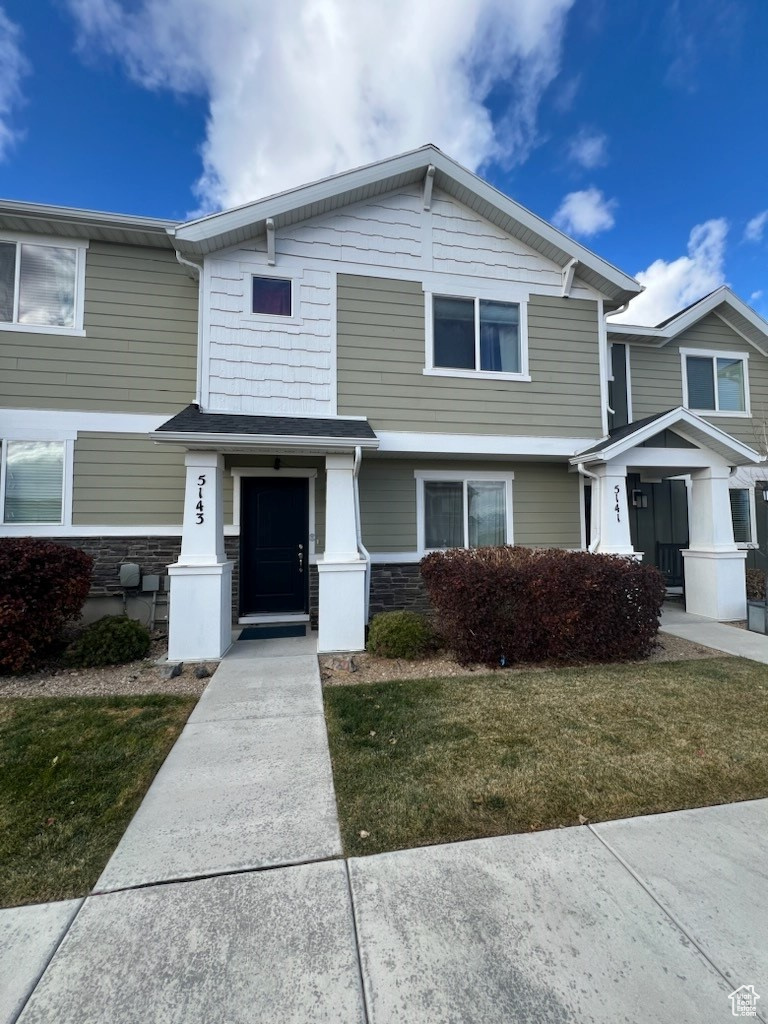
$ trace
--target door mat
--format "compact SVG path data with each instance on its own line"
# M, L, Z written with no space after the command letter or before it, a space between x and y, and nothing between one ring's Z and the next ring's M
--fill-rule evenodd
M306 628L305 624L272 625L267 624L244 627L237 640L253 640L283 638L294 637L302 637L306 636Z

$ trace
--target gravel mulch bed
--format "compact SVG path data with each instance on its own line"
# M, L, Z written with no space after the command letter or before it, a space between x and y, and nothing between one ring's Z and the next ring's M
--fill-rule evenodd
M464 666L445 655L413 661L381 658L364 652L351 657L319 656L323 685L329 686L356 683L376 683L394 680L423 679L446 677L457 677L475 673L489 673L488 667L482 664ZM659 634L656 647L648 659L637 663L683 661L701 659L729 657L721 652L684 639L665 634ZM548 664L519 664L499 671L509 672L538 670L549 671L554 667Z
M147 694L190 695L201 696L210 678L198 679L195 674L198 664L185 665L180 675L170 679L162 678L162 669L154 663L167 655L167 635L155 634L148 657L120 665L91 668L67 668L54 661L32 672L9 676L0 676L0 698L43 697L117 696ZM213 663L206 666L212 675L217 665Z

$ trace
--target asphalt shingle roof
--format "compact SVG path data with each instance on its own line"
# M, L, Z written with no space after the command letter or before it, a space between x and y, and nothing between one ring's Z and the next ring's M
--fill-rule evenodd
M354 419L248 415L202 412L197 405L192 404L158 427L158 432L183 433L205 433L209 434L325 438L357 440L376 440L376 435L367 421Z

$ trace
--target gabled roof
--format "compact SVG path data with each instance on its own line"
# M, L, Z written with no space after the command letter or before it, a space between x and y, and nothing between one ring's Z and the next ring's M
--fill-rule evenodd
M768 323L728 287L721 286L654 327L607 322L608 338L617 341L643 343L653 347L661 347L711 313L715 314L763 355L768 355Z
M79 237L91 240L124 243L169 249L173 248L169 232L178 223L169 220L93 211L89 210L0 199L0 230L68 238Z
M177 226L172 232L177 248L183 255L195 258L265 234L267 218L272 220L276 230L423 181L429 167L434 168L434 185L563 269L575 258L579 278L607 296L611 307L628 302L643 289L636 281L502 193L431 145L423 147L254 202Z
M597 444L573 456L570 461L574 465L607 462L620 456L667 429L679 430L684 439L689 440L720 455L732 466L752 465L763 461L762 456L752 448L716 427L701 417L682 407L676 408L629 424L612 431ZM684 454L680 462L685 463Z

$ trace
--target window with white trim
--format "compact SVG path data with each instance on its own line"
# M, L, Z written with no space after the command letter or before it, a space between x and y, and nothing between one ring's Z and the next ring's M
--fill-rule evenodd
M512 544L512 474L464 473L433 471L416 471L417 489L417 522L419 550L426 551L458 547L471 548Z
M291 318L293 305L292 291L293 281L289 278L283 278L252 275L252 297L251 312L255 314Z
M0 467L3 484L2 493L2 525L62 524L64 520L66 453L67 442L59 440L45 441L5 440L2 445L2 460Z
M686 407L697 412L731 414L747 414L749 409L748 394L747 356L741 353L715 353L681 350L684 369L684 402Z
M13 240L0 237L0 325L10 325L39 330L53 329L82 329L82 279L84 268L84 251L82 245L64 245Z
M746 488L732 488L729 492L734 538L735 544L753 544L753 531L750 490Z
M475 296L471 297L434 294L431 298L431 337L428 341L429 348L427 369L450 374L520 378L527 375L525 333L525 310L524 303Z

